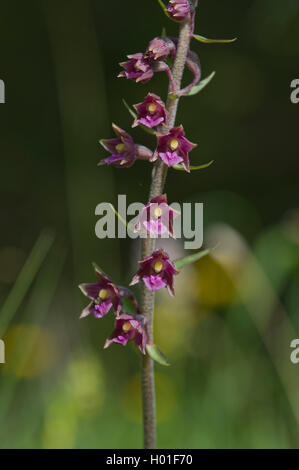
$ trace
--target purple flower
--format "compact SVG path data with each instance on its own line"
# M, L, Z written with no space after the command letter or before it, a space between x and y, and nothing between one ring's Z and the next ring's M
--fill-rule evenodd
M133 106L137 112L137 116L132 126L135 127L141 124L147 127L152 128L166 123L167 119L167 114L166 110L165 105L159 96L152 93L149 93L143 102Z
M186 0L170 0L168 5L167 7L167 11L170 17L174 20L178 22L180 22L184 20L189 16L191 15L190 1Z
M124 77L128 79L131 79L137 82L145 83L151 79L154 73L149 59L145 57L145 55L141 53L138 53L126 56L131 60L123 62L119 64L125 69L117 77Z
M148 47L145 53L145 57L150 59L154 61L161 60L165 60L169 55L174 53L175 49L175 46L173 42L168 38L162 38L156 37L150 42Z
M121 300L121 296L118 288L109 277L102 273L99 269L95 268L95 274L98 282L89 284L81 284L79 287L85 296L92 300L82 312L80 318L83 318L92 313L96 318L101 318L107 314L112 307L117 316L120 312L122 307Z
M130 285L134 285L142 280L146 286L149 290L154 291L167 287L168 291L170 295L174 295L174 287L173 285L174 281L173 276L179 273L175 268L167 253L162 250L155 250L152 254L141 261L139 261L139 269L131 281Z
M183 158L180 156L175 152L171 152L167 151L168 152L161 152L159 155L159 156L164 163L169 167L179 164L183 162Z
M145 207L141 212L135 225L134 232L137 232L145 228L146 233L157 236L158 235L162 235L166 233L170 234L175 239L175 235L173 229L173 219L180 214L171 208L167 203L167 198L166 194L164 194L152 199Z
M185 134L183 126L179 126L170 130L168 134L159 136L156 150L153 155L150 161L154 161L160 158L168 167L172 166L176 164L180 164L184 167L187 172L190 172L189 153L192 149L196 147L196 144L194 144L185 138Z
M124 346L132 339L143 355L145 352L145 348L148 341L148 337L146 329L145 318L140 315L133 316L126 313L122 313L116 320L115 325L115 329L105 343L104 348L109 347L112 343L116 343L120 344Z
M105 149L112 154L112 155L100 161L98 165L112 165L119 168L127 168L133 165L137 158L141 159L145 159L149 160L152 156L152 151L145 147L140 145L136 145L133 140L131 136L125 131L116 125L112 124L113 129L117 137L112 139L102 139L100 142Z

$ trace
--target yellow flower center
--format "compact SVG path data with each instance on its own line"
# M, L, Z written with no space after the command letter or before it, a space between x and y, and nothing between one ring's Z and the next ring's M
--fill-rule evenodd
M124 323L122 327L122 330L126 333L130 331L132 327L129 321L128 321Z
M99 293L99 297L101 300L105 300L107 299L108 293L106 289L101 289Z
M116 146L116 151L120 153L122 153L124 151L125 147L126 146L122 143L121 143L117 145Z
M162 215L162 211L160 207L156 207L158 208L155 208L154 212L154 216L157 218L161 217Z
M161 272L163 268L163 263L161 261L157 261L154 265L154 270L157 274Z
M177 149L179 145L179 143L177 139L172 139L170 142L170 147L173 151Z
M155 113L157 109L157 105L154 103L150 103L147 108L150 113L150 114L154 114Z

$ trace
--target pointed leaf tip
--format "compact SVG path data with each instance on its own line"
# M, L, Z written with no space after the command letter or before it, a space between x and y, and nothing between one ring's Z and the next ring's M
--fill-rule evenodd
M168 13L165 5L163 1L162 0L158 0L158 2L166 16L169 18L170 17Z
M216 73L214 70L209 76L202 80L196 85L189 90L188 92L184 93L183 97L184 96L191 96L195 95L204 89L211 81L214 77Z
M176 269L180 269L186 265L189 264L193 263L197 261L203 257L209 254L211 250L209 249L201 251L198 252L193 255L187 256L183 258L176 260L174 263Z
M214 163L214 160L211 160L211 161L205 164L200 165L196 166L190 166L190 171L192 171L204 169L210 166ZM183 171L185 171L184 167L178 164L179 165L174 165L172 168L176 170Z
M161 365L166 366L170 366L170 365L167 358L156 345L152 344L153 345L146 345L146 350L148 354L153 360Z
M137 115L128 104L125 99L122 99L124 105L134 119L136 119Z
M237 39L238 38L228 39L210 39L200 35L195 34L194 33L193 38L200 42L207 44L226 44L235 42Z

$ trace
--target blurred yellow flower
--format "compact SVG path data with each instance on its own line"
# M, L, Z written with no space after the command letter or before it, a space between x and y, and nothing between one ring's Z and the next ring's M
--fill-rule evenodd
M51 331L42 327L31 324L19 324L10 327L5 337L6 353L6 365L4 372L12 374L19 378L31 379L43 373L49 369L55 361L57 357L57 345Z

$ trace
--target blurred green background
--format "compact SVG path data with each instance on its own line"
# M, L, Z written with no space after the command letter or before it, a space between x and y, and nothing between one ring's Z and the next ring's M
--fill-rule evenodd
M116 204L118 194L127 194L129 202L147 200L151 166L139 161L129 170L95 166L106 155L97 140L112 137L111 121L130 131L131 119L121 101L124 97L130 105L141 101L149 90L166 97L167 80L161 73L144 86L115 78L126 54L144 51L148 42L166 27L169 35L176 35L177 28L163 14L156 0L35 0L2 0L0 6L0 77L6 84L6 103L0 106L1 190L0 279L0 336L6 343L6 365L0 364L0 447L5 448L134 448L142 446L139 359L134 348L115 345L105 352L101 349L114 324L112 315L100 321L93 318L77 320L86 301L77 288L77 283L94 281L90 262L95 261L118 283L126 285L134 272L139 245L131 240L98 240L94 234L96 204L106 201ZM290 82L299 75L299 0L201 0L196 25L198 34L218 38L239 37L234 45L205 45L193 42L193 49L199 52L204 77L216 70L216 78L201 94L181 101L177 123L184 123L188 138L200 145L191 155L193 165L216 160L210 168L190 175L170 170L166 187L169 201L204 202L205 247L221 243L211 256L184 270L176 280L177 299L158 293L155 326L156 340L173 365L167 369L157 366L158 447L182 448L299 447L299 367L290 362L290 341L299 336L299 278L298 107L290 103ZM182 241L171 241L165 246L174 256L182 254ZM153 138L135 129L136 141L153 147Z

